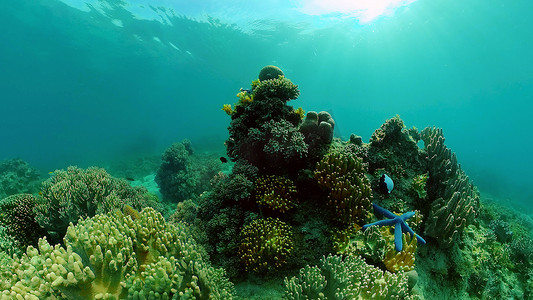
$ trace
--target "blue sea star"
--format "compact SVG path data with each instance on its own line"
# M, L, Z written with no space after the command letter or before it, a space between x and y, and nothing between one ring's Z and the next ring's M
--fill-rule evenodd
M426 241L422 237L418 235L407 225L406 220L414 216L416 212L408 212L403 214L399 216L373 203L374 211L388 218L388 219L378 221L373 223L367 224L361 228L365 231L368 227L376 225L381 226L395 226L395 248L399 253L402 249L402 233L407 232L411 234L411 236L416 236L418 242L422 244L426 244Z

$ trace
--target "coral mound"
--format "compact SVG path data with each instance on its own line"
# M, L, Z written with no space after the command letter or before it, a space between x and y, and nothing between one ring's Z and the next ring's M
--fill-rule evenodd
M59 245L51 246L45 239L41 239L37 249L29 246L26 253L20 258L15 257L7 275L0 279L0 286L4 288L1 294L2 299L122 299L206 299L210 298L223 299L231 299L233 294L233 285L225 278L222 270L212 268L203 256L201 248L187 235L183 225L174 225L166 223L161 215L149 207L140 212L140 218L135 220L118 212L114 214L100 215L82 220L75 226L70 226L64 240L65 248Z

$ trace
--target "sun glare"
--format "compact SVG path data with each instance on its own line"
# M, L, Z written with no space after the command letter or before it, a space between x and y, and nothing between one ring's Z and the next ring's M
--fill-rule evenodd
M356 18L358 19L360 23L368 23L383 15L390 15L397 7L405 6L415 1L416 0L305 0L301 2L300 11L306 14L313 15L327 15L335 17Z

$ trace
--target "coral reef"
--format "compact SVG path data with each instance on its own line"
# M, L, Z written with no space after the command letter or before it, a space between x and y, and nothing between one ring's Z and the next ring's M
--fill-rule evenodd
M332 141L335 122L329 113L324 111L317 113L313 111L309 111L307 114L305 119L300 126L299 131L305 136L305 141L309 146L309 157L310 163L316 163L327 151Z
M114 214L100 215L82 220L75 226L70 226L64 241L66 246L52 246L44 239L39 240L38 248L29 247L26 253L20 258L15 257L11 265L10 272L1 279L0 286L7 287L1 292L2 299L58 299L62 298L77 299L117 299L121 298L144 299L173 299L177 297L191 299L230 299L233 294L233 285L225 279L223 270L212 268L201 253L201 249L185 232L183 225L174 225L166 223L162 216L151 208L146 208L140 214L140 218L135 220L118 212Z
M254 193L257 201L260 205L264 205L273 210L278 211L283 213L291 209L296 206L296 188L293 182L289 179L280 176L272 175L266 175L268 176L263 176L257 179L255 183L255 189Z
M159 207L159 203L155 202L149 195L144 187L131 187L126 181L112 177L103 168L91 167L85 170L71 165L65 170L55 170L52 177L42 183L40 195L37 199L35 210L37 222L51 234L54 242L61 240L65 233L70 223L76 224L79 218L91 217L97 214L109 212L117 209L122 210L123 206L127 204L138 210L148 206Z
M155 179L159 187L164 200L172 202L178 202L189 198L198 191L199 179L193 171L192 161L190 157L192 153L192 150L186 146L188 142L174 143L163 153L161 165L157 171Z
M288 299L410 299L410 292L407 288L407 276L401 273L397 274L382 271L370 265L366 264L360 256L349 256L343 259L339 256L334 256L330 255L322 258L318 266L308 266L300 270L299 275L285 280L285 286L286 290L285 297Z
M390 248L385 254L383 261L386 268L391 272L396 273L400 271L406 272L414 269L415 265L415 255L417 247L417 239L409 234L405 233L402 236L403 249L399 252L395 249ZM387 239L390 241L394 238L392 234L390 234Z
M478 191L470 181L468 177L460 167L457 162L455 154L445 146L442 130L428 127L422 131L421 136L424 142L427 158L429 163L428 198L432 201L425 232L428 235L437 238L440 243L445 247L449 247L458 237L467 225L472 223L479 211L480 204Z
M34 210L37 204L37 198L31 194L15 194L0 200L0 225L5 228L5 234L13 238L15 242L14 246L20 249L24 249L30 245L36 245L39 238L45 235L46 231L38 224Z
M257 219L244 226L241 233L241 242L239 248L239 255L246 270L250 270L255 272L266 271L271 271L279 268L286 263L294 248L293 236L290 226L277 219L269 218L265 219Z
M260 72L258 77L260 81L268 80L272 79L276 79L280 76L284 76L284 74L282 70L278 67L272 65L268 65L264 67L263 67Z
M333 208L337 215L339 221L348 225L361 222L366 218L366 214L370 208L371 204L371 191L370 184L365 175L366 170L361 159L350 152L336 149L327 153L317 165L314 174L319 186L328 192L328 204Z
M33 193L37 191L40 183L40 176L38 170L32 167L26 162L18 158L8 160L0 161L0 200L10 195L28 193Z

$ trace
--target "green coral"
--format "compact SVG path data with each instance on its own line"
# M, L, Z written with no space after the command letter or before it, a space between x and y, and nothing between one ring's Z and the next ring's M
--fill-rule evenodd
M337 215L339 221L345 224L361 223L366 218L366 214L370 208L372 195L371 192L370 184L365 174L366 170L362 160L349 151L336 150L332 150L325 155L321 161L317 164L314 174L319 186L328 192L328 204L333 208Z
M411 297L407 287L407 276L402 273L396 274L381 270L365 263L363 259L359 256L349 256L345 257L329 255L330 256L322 258L318 266L307 266L301 269L298 276L293 277L289 279L285 277L285 297L288 299L408 299Z
M3 298L50 299L66 298L71 299L200 299L231 299L233 294L233 286L224 276L224 271L211 268L202 253L201 249L186 233L184 225L175 225L166 223L161 215L151 208L147 208L140 212L140 218L135 220L118 212L114 214L100 215L82 220L75 226L70 226L64 241L66 247L49 245L46 239L41 239L37 248L29 247L26 254L13 260L10 273L0 281L0 286L8 287L1 294Z
M16 194L0 200L0 225L5 226L5 234L14 238L16 246L24 249L29 245L36 245L39 238L45 235L46 231L38 224L34 210L37 204L37 198L30 194Z
M298 98L300 93L297 85L293 83L288 79L284 77L277 77L279 78L271 79L259 82L253 91L254 97L254 101L260 101L274 98L279 99L286 102L287 101Z
M91 167L85 170L71 165L65 170L56 170L52 177L42 183L40 196L35 207L36 221L57 239L62 239L70 223L76 224L79 218L91 217L97 214L109 212L123 207L126 203L139 211L143 207L156 205L147 194L147 190L143 187L131 187L126 181L112 177L103 168Z
M426 173L424 174L418 175L413 178L412 184L412 188L417 194L419 198L424 199L427 197L426 184L428 178L428 174Z
M239 253L242 262L246 270L251 270L255 272L264 271L270 271L278 269L286 263L294 248L293 235L290 226L280 220L271 218L265 219L257 219L243 227L241 234L241 242L239 248Z
M255 183L255 196L258 203L266 206L276 211L285 212L296 206L296 200L297 192L294 183L289 179L280 176L272 175L266 175L268 176L263 176L257 179Z
M442 246L449 247L455 242L466 226L473 223L480 209L480 205L479 194L476 188L470 181L468 177L458 164L455 154L443 144L445 140L441 129L427 127L422 131L421 136L424 142L427 159L429 164L428 197L432 201L425 231L426 235L437 238Z
M268 80L272 79L276 79L280 76L284 76L284 74L282 70L278 67L273 65L268 65L264 67L263 67L260 72L258 77L260 81Z

